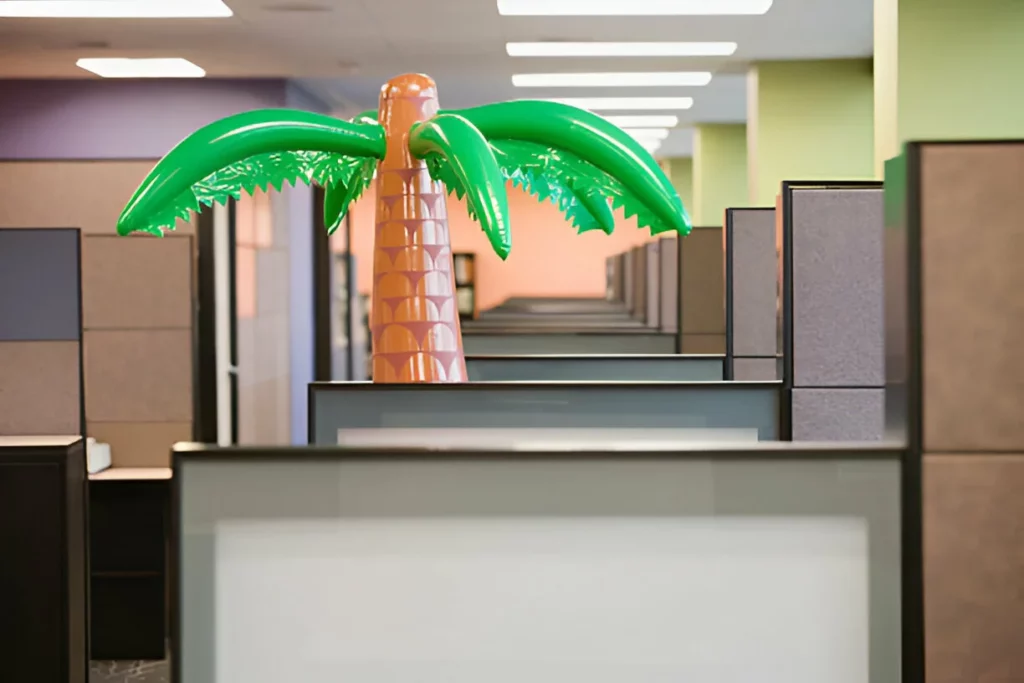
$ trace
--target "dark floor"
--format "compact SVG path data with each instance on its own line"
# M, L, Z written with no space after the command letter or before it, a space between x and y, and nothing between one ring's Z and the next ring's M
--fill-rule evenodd
M169 664L165 659L161 661L93 661L90 665L90 678L89 683L170 683Z

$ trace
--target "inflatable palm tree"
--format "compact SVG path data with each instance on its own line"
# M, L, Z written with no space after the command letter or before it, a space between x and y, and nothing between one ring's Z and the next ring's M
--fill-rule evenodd
M673 231L686 235L691 227L679 197L651 156L632 138L601 117L567 105L540 101L514 101L455 111L440 111L435 83L424 75L403 75L382 87L377 118L364 114L349 122L325 115L291 110L261 110L230 116L197 130L173 149L150 172L123 211L117 225L120 235L140 231L160 235L194 210L269 187L280 189L284 183L317 183L325 188L325 218L329 231L335 230L351 203L377 178L377 195L372 306L373 381L382 382L458 382L467 379L454 286L446 204L448 191L466 200L471 215L479 222L496 252L503 260L511 252L511 237L505 183L507 179L541 199L553 201L580 232L598 229L610 234L614 228L613 208L621 208L654 234Z

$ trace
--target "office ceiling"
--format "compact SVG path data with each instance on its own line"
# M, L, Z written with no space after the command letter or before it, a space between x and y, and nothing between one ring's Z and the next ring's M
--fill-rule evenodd
M495 0L226 0L236 14L230 19L157 20L0 19L0 78L94 78L74 65L80 57L184 57L202 66L210 77L284 77L300 79L305 88L345 111L374 107L381 83L391 76L408 71L428 72L438 83L444 107L457 108L496 100L529 97L609 95L609 89L513 88L510 76L516 72L710 70L716 75L708 86L687 88L624 88L610 94L694 96L695 105L680 115L682 130L674 131L658 153L663 156L689 154L692 136L685 127L699 122L742 122L746 116L746 65L761 60L869 57L872 53L872 0L775 0L770 12L761 16L702 17L502 17L497 12ZM505 54L505 42L542 40L667 41L735 41L739 46L734 56L706 58L511 58Z

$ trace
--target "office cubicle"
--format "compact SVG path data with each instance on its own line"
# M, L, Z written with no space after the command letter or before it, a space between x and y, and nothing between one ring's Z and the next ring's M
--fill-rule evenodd
M711 381L724 380L724 357L713 355L685 355L675 354L653 355L628 354L614 355L516 355L466 356L466 365L470 381Z
M773 444L608 450L561 443L523 453L514 443L498 447L303 449L220 449L184 445L175 449L175 538L179 578L172 668L176 683L208 683L238 679L251 683L348 678L373 681L415 679L427 671L448 681L747 680L753 670L795 683L914 683L920 616L909 606L919 599L920 585L913 580L921 537L901 535L901 526L919 519L920 509L901 507L901 481L908 457L899 447L832 447Z
M311 383L309 387L309 444L337 445L339 433L349 429L380 428L609 428L692 429L696 438L726 438L736 440L778 440L785 415L780 383L706 382L481 382L442 384L386 384L366 382Z

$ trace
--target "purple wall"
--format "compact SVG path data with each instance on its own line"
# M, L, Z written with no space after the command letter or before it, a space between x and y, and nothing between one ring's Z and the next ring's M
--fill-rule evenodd
M252 109L287 106L290 85L283 79L223 80L202 79L164 80L116 80L84 79L35 81L0 80L0 160L147 159L158 158L195 129L224 116Z

